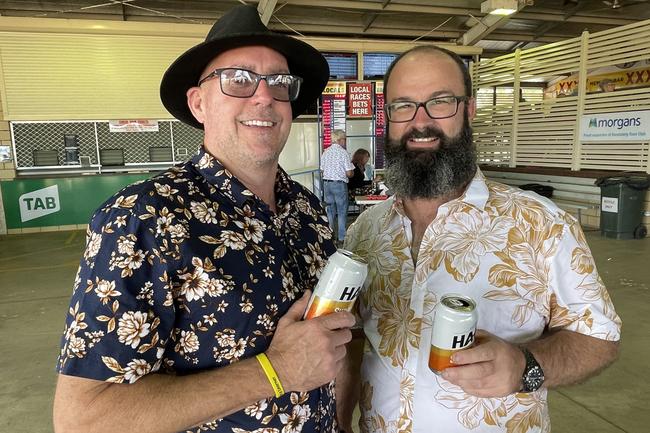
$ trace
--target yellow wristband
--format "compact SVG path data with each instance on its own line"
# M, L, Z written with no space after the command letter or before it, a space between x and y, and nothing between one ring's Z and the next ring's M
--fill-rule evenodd
M269 381L275 393L276 398L282 396L285 392L277 374L268 358L264 353L259 353L256 357Z

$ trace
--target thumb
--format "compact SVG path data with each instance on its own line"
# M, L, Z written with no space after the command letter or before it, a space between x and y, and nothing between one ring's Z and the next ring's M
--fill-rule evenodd
M294 303L285 314L282 319L287 319L293 322L300 321L304 314L310 298L311 294L311 290L305 290L301 298Z

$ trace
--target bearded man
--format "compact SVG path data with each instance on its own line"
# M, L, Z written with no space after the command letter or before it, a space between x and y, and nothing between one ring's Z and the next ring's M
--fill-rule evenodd
M337 381L341 420L343 429L351 430L351 409L360 393L361 432L505 432L509 431L550 432L546 389L587 380L612 362L617 356L621 322L598 273L578 222L550 201L534 193L487 180L478 168L470 123L476 111L469 74L462 59L448 50L430 46L414 48L394 60L385 77L387 136L385 153L387 184L396 195L361 214L348 231L345 247L369 260L369 274L358 305L365 336L365 349L349 350L347 364ZM434 373L428 365L435 308L444 296L453 293L473 300L478 314L477 339L472 346L451 355L452 366ZM360 376L354 369L364 352Z

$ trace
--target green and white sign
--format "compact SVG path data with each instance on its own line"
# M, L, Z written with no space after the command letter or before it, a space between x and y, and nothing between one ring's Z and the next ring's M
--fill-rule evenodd
M25 222L50 214L60 211L60 202L57 184L52 186L48 187L24 194L19 197L19 202L21 222Z
M22 179L0 182L0 188L2 195L7 225L7 229L58 226L88 223L94 211L107 199L125 186L137 181L151 177L153 174L138 174L136 175L103 175L66 178Z

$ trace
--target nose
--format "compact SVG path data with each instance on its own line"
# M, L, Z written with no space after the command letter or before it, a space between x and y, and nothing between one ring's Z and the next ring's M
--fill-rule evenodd
M436 122L436 120L430 117L427 112L424 105L419 105L416 110L415 116L412 122L416 125L429 125L433 122Z
M274 99L271 93L271 91L265 79L260 79L258 86L252 98L259 103L266 105L270 105Z

